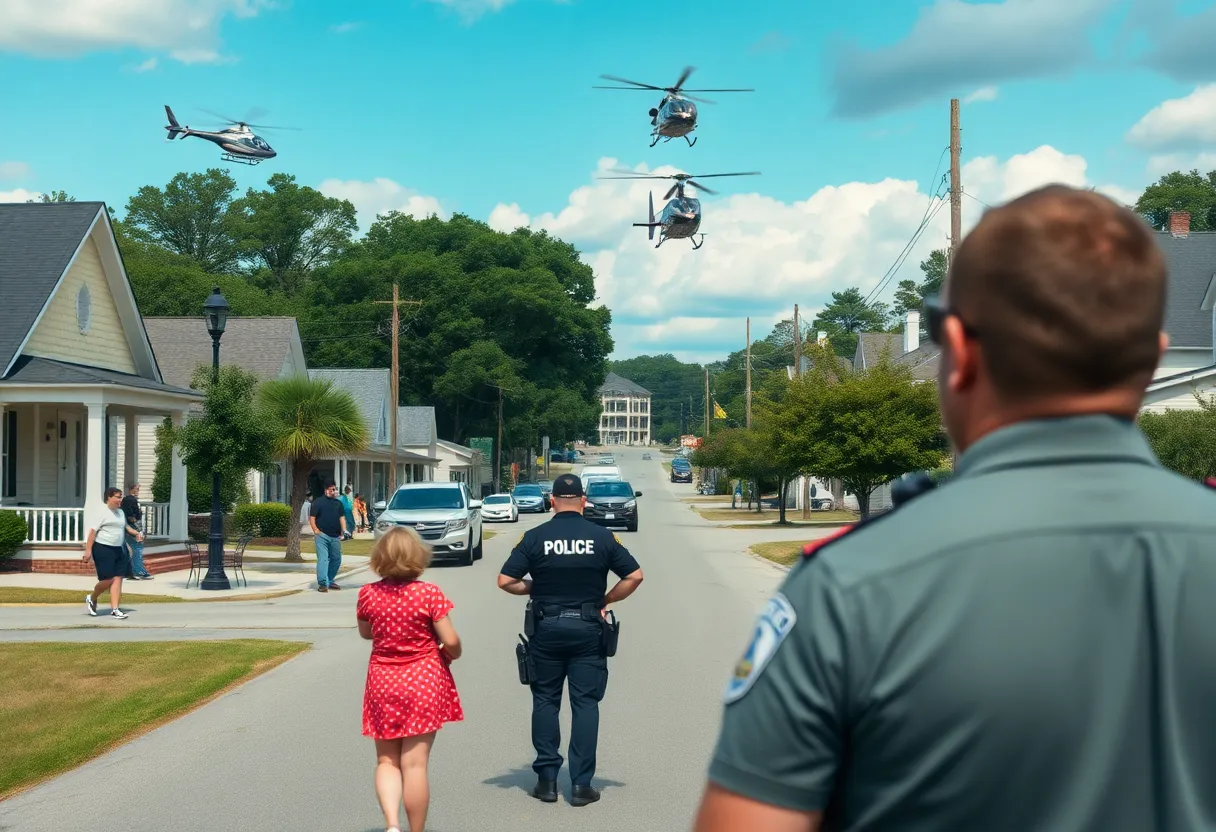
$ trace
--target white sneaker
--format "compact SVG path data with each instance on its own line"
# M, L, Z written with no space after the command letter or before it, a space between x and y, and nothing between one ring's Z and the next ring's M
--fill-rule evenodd
M86 596L85 602L87 611L90 616L97 616L97 612L96 605L92 598L91 594Z
M129 618L127 614L119 609L115 609L111 611L111 617L117 619L124 619Z

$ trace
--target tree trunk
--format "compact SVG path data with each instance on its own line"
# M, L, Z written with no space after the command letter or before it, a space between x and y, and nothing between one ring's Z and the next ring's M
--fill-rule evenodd
M295 458L290 462L292 479L290 502L292 513L292 519L289 525L285 560L289 562L304 562L300 551L301 545L301 529L300 514L307 491L308 477L312 467L312 460L308 458Z
M759 481L757 480L753 483L756 499L756 513L762 513L763 511L762 492Z
M783 525L787 523L786 514L786 491L788 483L784 477L778 478L778 490L779 524Z
M857 488L854 492L858 502L860 517L863 520L869 518L872 489Z

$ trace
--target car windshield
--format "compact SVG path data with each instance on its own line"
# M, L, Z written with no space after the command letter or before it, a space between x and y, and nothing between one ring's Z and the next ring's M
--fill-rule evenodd
M484 502L486 504L502 504L509 503L511 499L508 495L493 495L486 498Z
M552 491L553 485L553 481L544 481L537 484L542 490L547 492Z
M398 490L394 495L389 506L389 510L429 510L460 509L465 508L460 488L442 487L432 487L430 488L410 488Z
M685 460L677 458L673 460L671 464L673 468L691 468L690 463Z
M633 497L634 494L632 486L628 483L621 481L597 481L588 486L587 491L587 498L593 498L598 497L602 498L607 497Z
M513 490L513 494L517 496L541 496L542 494L540 487L535 485L522 485L517 487Z

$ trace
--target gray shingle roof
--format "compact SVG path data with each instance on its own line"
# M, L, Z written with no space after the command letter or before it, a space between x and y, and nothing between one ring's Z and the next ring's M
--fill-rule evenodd
M1169 273L1164 327L1170 338L1170 347L1194 347L1211 348L1213 344L1211 312L1200 309L1201 302L1216 271L1216 232L1193 232L1185 237L1175 237L1167 232L1157 232L1157 240L1166 255Z
M0 297L4 298L0 317L0 371L11 362L99 211L104 211L104 202L77 202L73 203L0 203Z
M885 356L891 360L898 360L903 353L903 335L896 333L878 333L864 332L859 334L857 348L853 364L855 369L861 370L875 365Z
M637 384L610 371L599 389L600 394L635 396L652 396L651 392Z
M398 441L401 446L430 446L434 438L435 414L435 407L423 406L408 407L404 406L398 408Z
M253 373L264 381L278 377L290 350L295 330L295 319L288 317L230 317L221 340L220 359L222 365L234 365ZM202 316L194 317L145 317L144 324L164 380L168 383L183 387L189 386L194 371L200 365L210 365L212 354L212 340Z
M377 430L385 402L388 398L390 389L390 369L357 369L335 368L333 369L309 369L308 374L311 379L323 379L331 381L335 388L345 390L353 397L364 419L373 443L377 441Z
M918 380L928 380L937 378L940 356L940 347L930 342L922 343L917 349L898 357L898 363L911 366L913 377Z
M161 383L139 376L106 369L81 365L38 357L21 356L7 376L0 381L0 385L9 384L35 384L112 385L188 395L201 398L202 394L197 391Z

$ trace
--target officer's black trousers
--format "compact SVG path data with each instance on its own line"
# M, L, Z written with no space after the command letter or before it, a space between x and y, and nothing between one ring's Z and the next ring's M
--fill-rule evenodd
M563 759L559 752L560 738L559 719L563 684L568 678L571 704L572 728L569 749L570 776L573 785L590 785L595 772L599 717L598 707L606 689L608 671L599 622L573 618L547 617L538 623L530 645L534 663L535 682L531 686L533 699L532 738L537 756L533 767L539 778L556 781Z

